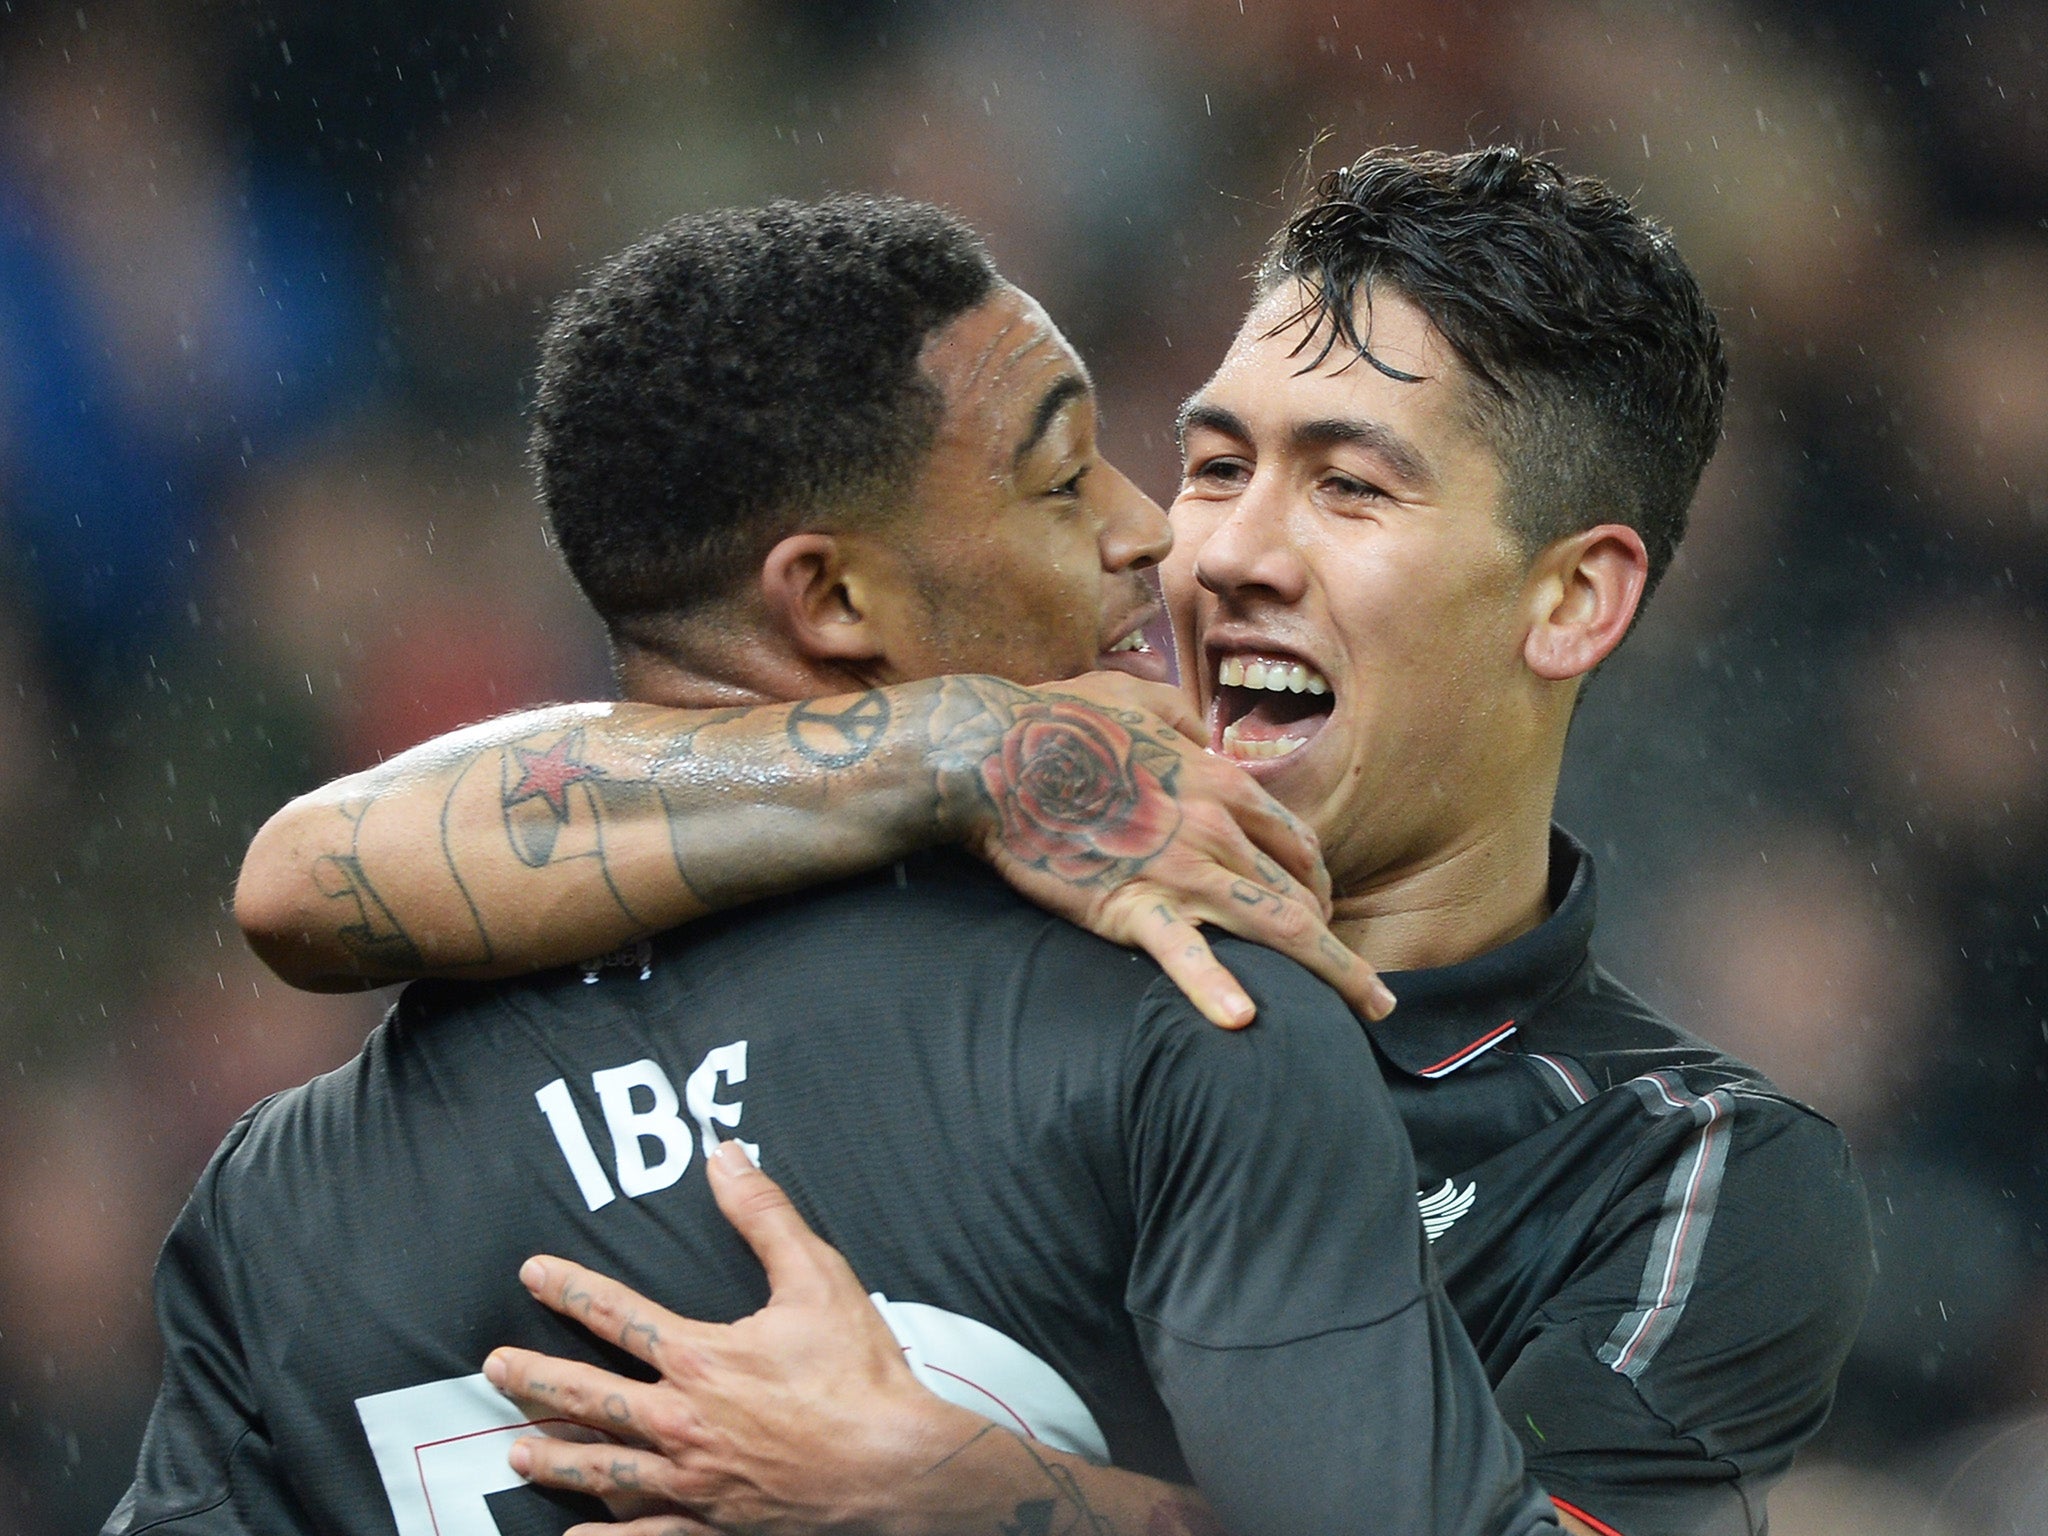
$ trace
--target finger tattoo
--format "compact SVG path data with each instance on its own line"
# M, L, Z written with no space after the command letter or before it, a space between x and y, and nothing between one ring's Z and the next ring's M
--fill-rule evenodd
M1280 898L1272 892L1240 878L1233 881L1230 891L1233 899L1246 906L1257 907L1269 904L1276 907L1280 906Z

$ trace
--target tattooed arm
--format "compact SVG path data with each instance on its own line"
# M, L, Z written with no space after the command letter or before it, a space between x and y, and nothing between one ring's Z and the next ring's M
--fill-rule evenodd
M943 678L823 700L697 712L634 704L568 705L513 716L448 735L293 801L260 830L244 863L235 912L256 953L289 982L334 991L427 974L485 977L518 973L599 954L708 912L871 869L919 849L956 841L976 851L1030 898L1114 941L1146 949L1214 1022L1248 1023L1251 1001L1216 961L1195 925L1205 922L1287 952L1375 1017L1393 1004L1383 985L1326 930L1327 884L1310 831L1235 768L1198 748L1199 726L1179 691L1111 673L1031 689L981 675Z

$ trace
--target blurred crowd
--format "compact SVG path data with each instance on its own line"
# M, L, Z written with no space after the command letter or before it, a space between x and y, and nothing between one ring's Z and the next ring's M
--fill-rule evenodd
M522 448L534 342L548 303L586 264L678 211L854 187L943 200L984 229L1005 272L1043 299L1098 370L1111 454L1163 500L1175 484L1172 411L1220 356L1246 299L1245 272L1302 174L1386 141L1449 148L1506 138L1608 178L1673 227L1726 321L1736 375L1729 428L1677 566L1633 640L1596 681L1578 724L1560 814L1600 860L1603 959L1683 1023L1754 1062L1846 1127L1869 1183L1883 1272L1831 1425L1772 1503L1779 1536L2048 1530L2048 397L2048 4L2038 0L1754 0L1717 6L1656 0L1039 0L1025 5L943 0L329 0L0 2L0 1061L0 1535L94 1531L125 1484L158 1371L148 1280L156 1244L213 1144L248 1103L347 1058L386 1000L295 995L246 956L226 911L236 863L254 827L289 795L461 722L608 687L600 640L549 551Z

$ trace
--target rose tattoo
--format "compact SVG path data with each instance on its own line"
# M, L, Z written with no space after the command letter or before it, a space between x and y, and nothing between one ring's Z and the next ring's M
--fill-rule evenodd
M1146 760L1163 749L1134 739L1123 726L1100 712L1078 705L1036 701L1019 706L997 749L979 765L981 782L1000 813L1003 847L1022 862L1078 884L1122 873L1159 853L1179 825L1179 812L1166 785Z

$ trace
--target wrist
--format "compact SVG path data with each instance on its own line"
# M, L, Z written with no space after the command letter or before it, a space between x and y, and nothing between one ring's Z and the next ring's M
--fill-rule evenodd
M992 863L1004 828L1000 809L989 793L985 769L1002 750L1004 738L1014 724L1017 706L1033 697L1027 689L990 675L964 674L934 679L926 712L923 745L924 765L935 794L933 823L939 842L954 844Z
M988 1508L1005 1507L976 1451L983 1436L1006 1434L986 1419L918 1387L913 1391L872 1400L863 1420L868 1430L859 1459L865 1475L834 1528L861 1536L957 1536Z

